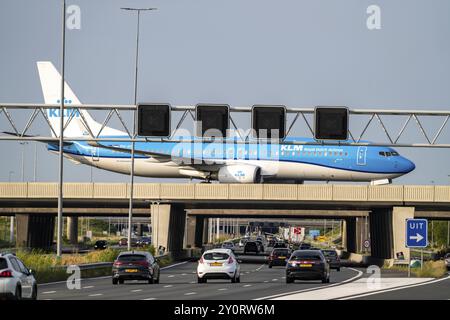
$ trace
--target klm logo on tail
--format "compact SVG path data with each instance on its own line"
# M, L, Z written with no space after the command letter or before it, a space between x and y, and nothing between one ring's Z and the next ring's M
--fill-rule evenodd
M72 117L76 118L80 117L80 113L78 109L68 108L66 109L64 109L64 117ZM48 109L48 116L51 117L60 117L60 109L58 108L54 108L56 109ZM69 104L73 101L69 99L65 99L64 102L65 104ZM57 103L60 103L61 100L59 99L58 98Z

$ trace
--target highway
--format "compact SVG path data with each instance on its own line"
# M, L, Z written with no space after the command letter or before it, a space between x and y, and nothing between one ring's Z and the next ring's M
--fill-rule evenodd
M238 300L259 299L275 295L283 295L294 291L314 289L332 285L355 278L359 274L357 270L349 268L343 268L340 272L332 271L330 284L323 284L319 281L297 281L293 284L286 285L285 280L284 267L274 267L270 270L266 264L258 263L241 263L241 283L233 283L223 280L211 280L204 284L197 284L196 268L198 263L186 262L161 270L160 284L147 284L143 282L126 282L122 285L112 285L110 276L106 278L86 279L81 280L81 289L68 290L65 282L45 285L40 285L38 299L43 300L87 300L94 299L115 300L154 300L158 299L195 300L205 299L228 300Z

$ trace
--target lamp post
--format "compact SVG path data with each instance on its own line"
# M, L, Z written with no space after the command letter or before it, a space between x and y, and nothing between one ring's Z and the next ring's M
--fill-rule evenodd
M136 142L132 141L131 152L131 158L130 181L129 215L128 218L128 242L127 240L128 250L132 249L131 248L132 220L133 202L134 180L135 153L135 143ZM139 35L140 19L140 15L141 11L149 11L156 10L156 8L136 8L124 7L120 9L123 10L137 12L137 20L136 43L135 69L134 90L134 103L136 107L137 101L137 93L138 71L139 45ZM132 139L134 139L136 135L136 108L133 113L133 128Z
M14 240L14 215L10 217L10 243L12 244ZM9 171L9 180L7 181L11 182L11 178L13 174L14 176L14 171Z

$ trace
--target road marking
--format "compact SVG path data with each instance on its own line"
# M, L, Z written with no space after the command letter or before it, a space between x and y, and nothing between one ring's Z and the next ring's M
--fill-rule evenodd
M226 288L222 288L218 289L218 291L225 291L229 289Z
M165 285L164 288L168 288L173 287L173 285Z
M278 279L272 279L272 281L278 281Z
M157 298L150 297L152 298L146 298L141 300L154 300Z
M89 289L95 287L93 286L86 286L81 288L85 289Z
M427 281L420 283L408 285L401 286L396 288L384 289L368 293L350 296L349 296L337 299L340 300L348 300L377 294L405 289L426 285L446 280L450 279L450 276L447 276L447 277L439 279Z
M329 285L324 286L320 286L310 289L306 289L289 292L274 295L253 299L256 300L263 300L276 298L286 296L293 294L305 292L318 290L332 287L342 285L349 282L353 281L359 278L363 275L363 272L353 268L347 268L349 269L357 272L357 275L353 277L346 280Z
M57 292L55 291L45 291L47 292L42 292L42 294L52 294Z
M266 280L265 279L264 283L268 283L270 281Z
M141 289L134 289L136 290L131 290L131 292L140 292L143 290Z
M188 274L184 273L180 275L185 276Z
M196 283L196 281L191 281L190 284L192 284Z
M169 275L168 278L172 278L176 276L173 275Z
M89 297L92 297L101 296L104 294L98 293L96 294L90 294Z
M245 284L247 285L243 285L243 287L251 287L253 285L249 284Z
M282 279L285 279L287 277L283 276Z
M188 295L194 295L197 293L195 292L190 292L183 294L187 296Z

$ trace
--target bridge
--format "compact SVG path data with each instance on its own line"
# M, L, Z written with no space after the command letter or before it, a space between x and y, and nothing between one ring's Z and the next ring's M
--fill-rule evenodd
M201 246L207 239L207 226L206 219L211 217L322 218L343 219L344 228L343 241L348 251L355 252L362 247L359 234L364 230L362 217L368 217L370 227L372 256L379 258L393 258L398 251L407 254L408 250L404 247L405 219L415 217L423 217L433 219L450 219L450 186L424 185L386 185L380 186L345 184L236 184L176 183L135 183L134 188L134 216L151 217L154 243L165 247L172 251L181 250L184 245ZM47 246L52 242L54 229L54 220L57 210L58 183L27 182L25 183L0 183L0 215L16 215L17 221L18 243L27 246ZM64 183L64 215L68 217L68 238L76 242L78 216L128 216L129 183Z

